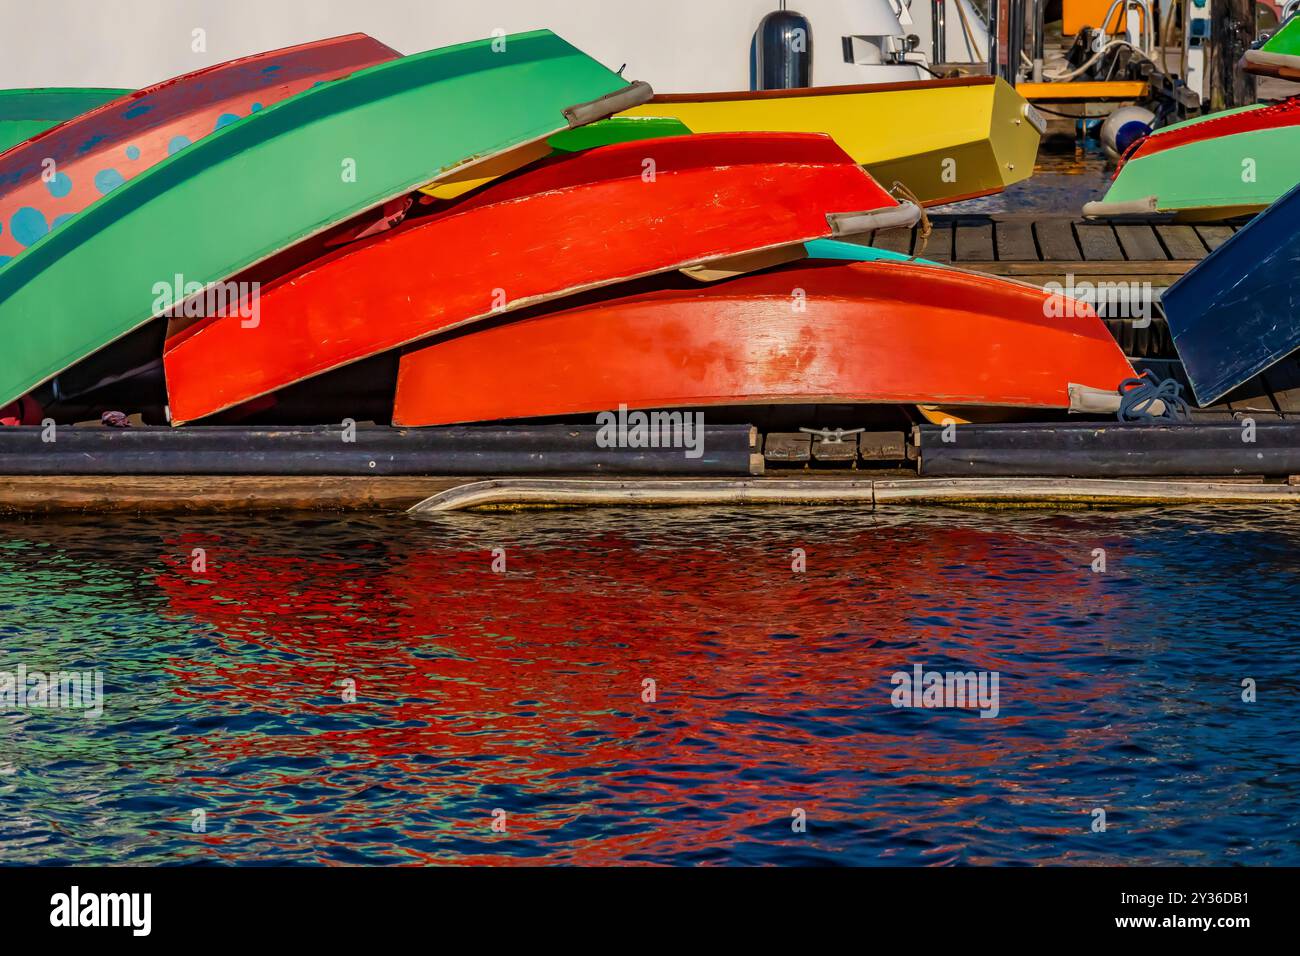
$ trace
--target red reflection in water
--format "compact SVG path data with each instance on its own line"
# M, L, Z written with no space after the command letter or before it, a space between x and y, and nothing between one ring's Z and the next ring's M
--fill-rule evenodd
M803 807L814 821L923 832L936 812L974 827L992 784L1002 799L1075 803L998 775L1000 765L1104 747L1113 737L1076 729L1078 710L1116 692L1121 682L1075 668L1079 642L1099 639L1077 623L1112 608L1075 544L968 528L907 527L845 531L809 528L805 543L603 534L507 548L507 571L493 574L489 550L412 535L360 544L344 556L304 559L253 537L183 535L168 544L168 569L156 579L174 612L211 625L223 654L174 663L181 694L229 711L330 723L306 733L216 732L194 743L220 767L260 757L330 756L349 771L379 771L404 808L381 822L404 837L394 853L413 862L601 864L732 846L748 828L773 828L768 839L801 845L789 830L790 808ZM934 668L1001 672L1001 716L984 722L973 713L901 714L890 707L890 675L918 663ZM326 860L342 834L376 827L374 806L341 788L327 826L310 826L281 805L260 839L310 844ZM187 784L237 791L242 813L252 812L289 789L334 778L331 769L271 774L248 783L217 776L187 778ZM564 799L509 813L509 835L491 834L489 786ZM970 796L864 801L871 787L933 783L938 779ZM571 841L564 829L591 815L647 828ZM541 855L504 853L493 841L533 841ZM190 571L191 548L206 548L207 572ZM791 572L793 546L807 549L807 572ZM345 705L339 681L356 679L358 700ZM657 701L641 700L646 677L657 683ZM231 837L212 833L207 842L220 855ZM473 843L444 851L436 842L449 836ZM951 859L960 847L935 846L934 860Z

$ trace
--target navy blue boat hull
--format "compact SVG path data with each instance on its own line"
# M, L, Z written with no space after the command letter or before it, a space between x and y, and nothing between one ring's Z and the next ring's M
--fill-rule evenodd
M1300 185L1288 192L1177 281L1163 295L1162 302L1176 350L1184 366L1198 406L1210 406L1300 347Z

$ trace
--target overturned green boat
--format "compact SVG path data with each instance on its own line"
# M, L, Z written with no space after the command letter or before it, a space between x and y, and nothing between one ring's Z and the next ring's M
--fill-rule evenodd
M526 155L533 145L565 129L584 125L645 101L652 93L644 83L630 83L547 30L456 45L385 63L313 89L241 119L184 149L112 191L0 269L0 333L8 343L0 377L1 406L177 304L176 293L220 292L224 304L248 291L227 289L229 277L339 223L479 162L496 162L514 150Z
M1242 68L1252 74L1275 77L1293 81L1300 80L1300 17L1292 15L1277 31L1258 47L1247 50L1242 59Z
M1295 159L1300 153L1300 96L1276 103L1238 108L1163 127L1139 142L1122 162L1103 200L1086 204L1083 213L1091 218L1133 214L1171 213L1182 221L1207 221L1251 214L1266 208L1300 180L1300 166Z
M0 89L0 153L52 127L130 92L123 89L77 88Z

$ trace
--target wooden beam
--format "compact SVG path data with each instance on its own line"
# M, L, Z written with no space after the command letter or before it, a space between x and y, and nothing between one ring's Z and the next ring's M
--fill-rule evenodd
M1151 226L1145 223L1135 224L1118 222L1115 226L1115 232L1128 260L1151 261L1161 261L1169 258Z
M1042 220L1034 224L1034 231L1043 261L1059 262L1064 261L1075 261L1081 259L1081 252L1075 240L1070 220L1061 218Z
M846 478L841 475L820 477L731 479L467 479L439 477L206 478L199 482L187 477L134 477L20 478L0 477L0 513L109 512L159 512L186 513L285 510L406 510L433 497L436 505L423 510L457 510L461 508L578 505L767 503L771 504L846 503L872 508L881 503L908 504L1017 503L1035 505L1095 503L1110 504L1203 501L1260 501L1300 503L1300 486L1264 482L1017 478L940 478L897 480Z
M730 479L518 479L489 479L459 486L438 494L409 509L414 514L476 509L509 510L534 507L641 506L680 506L758 504L770 505L849 504L872 510L892 504L908 507L920 504L1036 507L1177 504L1212 501L1300 504L1300 486L1278 483L1189 480L1130 480L1035 478L944 478L895 480Z
M858 435L850 435L837 442L824 440L820 437L815 437L812 443L811 450L813 459L820 462L852 464L856 462L858 455Z
M771 432L766 435L763 452L765 459L770 462L791 463L807 463L810 459L810 451L811 435L800 432Z
M856 504L872 509L872 480L844 480L772 479L710 480L520 479L493 479L463 485L435 495L410 508L410 513L421 514L472 509L511 510L534 507L639 506L683 506L755 504Z
M1004 222L1000 221L995 223L995 235L997 251L996 258L1001 261L1037 261L1039 257L1033 235L1032 224L1027 222Z
M1199 260L1208 255L1208 249L1194 228L1190 225L1158 224L1154 227L1157 234L1167 250L1171 258L1178 259Z
M876 506L891 503L906 505L923 503L950 504L1098 504L1102 505L1199 502L1204 501L1250 501L1300 504L1300 487L1277 483L1189 480L1018 478L921 478L904 480L878 480L873 484Z
M1094 101L1100 100L1113 101L1136 100L1146 95L1148 84L1144 81L1076 81L1068 83L1050 82L1024 82L1016 84L1016 92L1032 102L1055 102Z
M1075 227L1075 232L1085 260L1114 262L1124 260L1124 255L1111 224L1107 223L1077 223Z
M953 261L958 263L968 260L989 260L995 258L993 238L993 224L987 220L968 223L957 223L954 228L954 248Z
M1195 265L1195 260L1164 260L1154 261L1058 261L1042 262L968 261L957 263L961 268L993 275L1016 277L1029 277L1046 276L1059 278L1067 274L1086 276L1090 279L1109 278L1131 281L1149 278L1157 285L1168 285Z
M401 510L430 495L465 482L466 478L428 477L361 477L173 476L0 476L0 514L72 512L239 512L277 510Z
M868 431L859 435L859 453L862 461L901 461L907 459L907 446L904 433L900 431Z

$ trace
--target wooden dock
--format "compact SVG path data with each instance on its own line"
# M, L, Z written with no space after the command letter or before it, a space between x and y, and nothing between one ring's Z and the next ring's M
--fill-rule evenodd
M402 511L427 497L467 482L466 477L251 476L135 476L82 475L78 476L0 476L0 515L46 515L60 513L164 513L179 514L274 511Z
M1069 276L1090 281L1149 281L1156 288L1166 287L1212 252L1239 228L1240 224L1176 224L1160 218L1126 220L1122 222L1091 221L1075 216L1044 216L1040 214L999 213L976 215L931 215L932 232L923 250L918 239L920 228L883 230L860 239L861 243L994 275L1010 277L1037 284L1066 281Z
M895 506L1054 507L1177 506L1200 503L1300 504L1300 485L1259 480L1190 480L1019 478L935 478L899 477L899 473L843 472L741 479L572 478L356 477L229 477L211 478L126 476L0 477L0 516L52 516L62 514L146 513L189 514L273 511L362 511L403 512L430 498L426 511L611 506L842 505L873 511Z
M751 479L654 479L632 480L594 479L495 479L461 485L441 492L411 509L413 513L430 514L479 509L512 510L534 507L656 507L770 505L846 505L873 511L891 507L944 506L1039 508L1183 505L1206 503L1300 504L1300 486L1282 483L1230 481L1027 478L928 478L868 480L842 477L818 480L768 477Z

